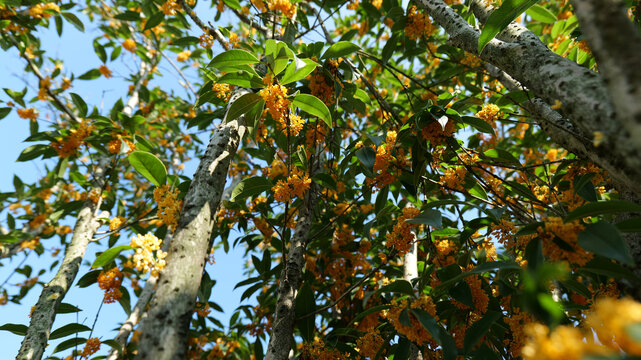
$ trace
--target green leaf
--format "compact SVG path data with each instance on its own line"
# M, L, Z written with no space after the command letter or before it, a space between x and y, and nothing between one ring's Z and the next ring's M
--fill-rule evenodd
M104 266L108 264L112 261L118 256L120 252L132 249L132 247L128 245L121 245L109 249L100 254L96 259L90 268L98 268Z
M0 325L0 330L3 330L11 332L17 335L23 336L26 335L28 328L26 325L18 324L8 323L1 326Z
M165 166L159 158L149 152L139 151L135 151L128 155L129 161L135 170L156 186L159 187L165 184L167 179L167 171Z
M557 20L556 16L550 11L544 7L537 4L535 4L526 12L533 20L549 24L555 23Z
M496 161L501 162L513 164L520 165L520 163L518 159L508 151L500 149L491 149L484 152L484 155Z
M70 93L70 95L74 104L79 111L79 116L84 118L87 114L88 109L87 105L80 95L79 95L75 93Z
M322 56L321 59L333 58L337 58L342 57L357 51L361 49L361 47L357 45L347 41L339 41L330 46L325 52Z
M377 290L377 292L392 292L406 294L411 296L415 296L415 292L412 286L408 281L404 280L397 280L384 286Z
M19 156L17 160L18 162L22 162L32 160L37 158L44 154L48 151L53 149L49 145L41 144L35 144L37 145L32 145L26 148Z
M241 10L241 6L239 1L237 0L223 0L226 5L233 9L237 10Z
M164 19L164 13L162 12L158 12L150 17L148 21L146 22L144 30L152 29L153 28L160 24Z
M0 119L2 119L6 117L11 111L12 109L9 107L4 107L0 108Z
M495 134L494 130L490 124L483 120L476 117L466 116L462 116L464 117L461 117L462 122L466 124L471 126L477 130L481 131L481 132L490 134L494 136L495 136Z
M209 63L208 67L214 67L220 69L230 67L236 67L240 65L245 65L249 64L258 63L259 61L254 55L246 51L237 49L233 49L222 53L218 55Z
M245 114L249 112L259 103L263 100L261 96L255 93L247 93L240 96L239 98L232 102L230 106L225 115L224 122L231 120L235 120Z
M251 177L240 182L234 189L231 196L230 201L233 202L244 199L248 197L257 195L265 191L269 191L273 186L271 182L267 179L263 177Z
M464 351L468 352L475 347L478 343L489 330L492 325L503 316L501 313L496 311L488 311L485 316L476 322L470 327L466 333L464 341Z
M302 317L304 315L314 312L316 308L313 290L306 282L301 288L296 298L295 309L296 318ZM314 329L315 327L314 316L310 316L296 321L296 325L301 333L302 338L306 341L313 340Z
M83 23L81 22L75 14L67 12L61 12L62 16L79 30L79 31L84 32L85 30Z
M77 286L81 288L84 288L89 286L97 282L97 279L101 271L99 270L93 270L82 276L78 281Z
M92 69L79 76L78 79L83 80L92 80L100 77L101 75L100 71L97 69Z
M494 37L508 26L515 19L529 8L540 1L538 0L505 0L500 7L493 12L488 18L486 23L480 35L478 45L478 53L480 54L487 43L489 43Z
M49 338L50 340L62 338L66 336L80 332L91 331L91 329L85 325L77 323L70 323L59 328L51 332L51 334Z
M217 82L220 83L224 83L238 86L246 88L264 88L265 85L260 78L256 76L245 71L235 71L237 72L228 73L219 78Z
M595 258L590 261L584 266L579 270L582 272L588 272L594 274L601 275L609 277L616 279L623 278L629 279L637 283L641 283L641 279L629 270L625 268L621 265L606 258L600 256L596 256Z
M194 36L188 36L173 40L171 41L171 45L179 47L186 47L190 45L195 45L199 43L199 38Z
M364 146L358 150L357 150L355 154L362 164L367 170L368 168L370 172L373 172L373 167L375 163L376 156L376 152L372 148Z
M300 94L295 96L292 102L292 104L304 111L310 114L318 117L324 121L331 129L332 126L332 119L331 114L329 110L325 104L319 99L313 95L305 94Z
M440 345L441 341L441 337L440 336L441 332L441 328L437 323L435 318L425 310L417 308L411 310L421 324L432 336Z
M107 59L107 55L105 50L103 46L96 40L94 40L93 44L94 50L95 52L103 63L106 63Z
M82 311L81 309L73 305L66 303L60 303L59 307L58 305L57 313L60 314L70 313L74 313Z
M57 345L55 349L54 348L53 353L56 353L62 351L81 345L85 344L87 340L86 338L77 337L76 339L75 337L64 341Z
M281 85L285 85L293 82L298 81L304 78L312 72L319 64L310 59L301 59L295 58L294 61L289 64L285 71L283 77L280 82Z
M615 224L619 231L624 232L641 232L641 218L637 217L638 218L633 218L622 221Z
M628 251L624 240L615 226L605 221L599 221L599 222L587 225L584 231L578 235L578 244L585 249L605 257L617 260L623 263L631 265L635 263Z
M440 211L431 209L427 209L422 211L419 215L411 219L405 220L408 223L429 225L436 228L442 228L442 216Z
M609 201L595 202L588 203L576 209L566 216L564 221L566 222L591 216L624 212L641 212L641 206L624 200L607 200Z

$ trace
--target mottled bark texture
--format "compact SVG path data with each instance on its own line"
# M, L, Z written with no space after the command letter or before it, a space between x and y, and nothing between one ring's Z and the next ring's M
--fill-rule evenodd
M627 10L622 0L576 0L572 3L582 31L598 64L599 73L603 78L611 97L616 112L616 116L623 128L637 148L641 147L641 36L638 31L638 27L627 17Z
M151 302L148 317L142 321L142 331L137 359L161 360L166 359L180 360L186 358L189 325L195 304L205 264L207 260L209 242L225 183L230 163L245 131L244 116L221 125L212 138L195 174L185 198L178 225L167 256L167 265L160 275L155 296ZM236 98L247 90L236 92L230 103Z
M109 217L107 212L98 214L100 201L94 203L89 197L83 204L79 212L71 240L67 248L61 265L53 279L46 284L34 308L28 329L16 359L21 360L37 360L41 359L48 340L58 307L73 283L77 274L86 250L96 230L101 224L100 218ZM107 165L106 161L98 165L95 175L93 190L101 194L104 183L105 172Z
M295 299L301 284L302 275L305 262L305 254L311 229L316 201L316 187L313 182L300 208L296 226L287 255L286 261L280 277L277 303L274 315L273 328L271 333L265 360L285 360L289 358L293 336L295 321Z
M561 102L560 114L570 120L575 130L567 135L578 135L583 138L592 139L597 131L604 136L605 140L599 147L590 146L586 151L594 154L595 162L609 172L618 186L641 196L641 184L637 179L641 178L641 149L638 138L631 137L631 133L617 114L611 95L602 76L552 52L539 40L537 36L522 26L512 23L485 47L480 57L510 75L547 104L554 104L557 100ZM450 36L450 43L471 53L477 54L479 33L450 7L441 0L417 0L416 3L432 17ZM482 24L491 12L491 8L485 6L483 1L472 0L472 10Z

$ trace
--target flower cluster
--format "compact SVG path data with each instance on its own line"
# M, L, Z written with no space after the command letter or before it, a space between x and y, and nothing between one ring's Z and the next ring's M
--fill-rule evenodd
M85 346L81 352L80 351L79 355L84 358L87 358L95 353L100 349L101 343L99 339L97 338L88 338L86 342Z
M85 144L84 139L91 135L91 133L95 128L94 126L90 125L87 121L83 121L76 130L71 130L69 135L60 140L51 143L51 145L55 150L61 158L69 157L76 154L77 151L81 145Z
M109 78L112 77L112 73L110 69L105 65L104 64L100 66L98 70L105 78Z
M265 89L260 90L259 94L265 101L265 106L275 121L279 121L286 116L289 108L290 102L286 99L287 95L287 88L281 85L269 84ZM271 79L268 75L265 79L265 83L271 83Z
M119 229L125 224L126 220L124 217L117 216L110 220L109 224L109 228L111 231L115 231Z
M405 34L409 39L414 40L425 37L429 37L434 30L434 28L428 16L427 16L422 13L418 12L416 6L412 5L408 11L406 24L405 29Z
M455 166L457 167L452 167L445 170L443 176L440 177L439 183L445 187L443 192L458 191L464 191L465 178L467 171L465 167L461 166Z
M377 354L379 350L384 344L384 339L380 335L378 331L374 328L370 328L365 335L358 339L357 338L356 344L358 348L358 351L363 358L375 359Z
M329 106L335 103L334 96L335 92L333 84L326 77L322 70L316 69L311 74L306 77L309 82L309 87L311 94L317 97L327 105Z
M40 80L39 83L38 99L42 101L43 101L47 100L48 96L48 91L52 83L51 79L48 75L46 77Z
M135 41L131 39L127 39L122 43L122 47L131 52L135 52L137 48L137 45Z
M139 234L131 238L130 245L136 250L133 258L136 269L145 273L150 272L152 276L157 277L160 271L165 267L166 263L165 258L167 253L159 249L162 241L152 234L148 233L144 235ZM154 259L154 250L156 252L156 256Z
M582 266L593 258L593 254L587 251L578 245L578 234L583 231L585 227L577 220L565 223L561 217L550 217L545 220L544 228L540 227L537 230L542 241L542 246L543 254L552 261L565 261ZM559 246L555 237L564 242L566 246Z
M176 14L176 11L180 11L180 5L174 0L168 0L163 3L162 8L163 13L168 16L172 16Z
M36 120L38 116L38 112L36 109L32 108L27 108L23 109L17 109L17 113L19 117L25 119Z
M157 215L163 223L171 229L175 228L177 224L179 215L182 205L182 201L178 200L179 190L175 188L171 188L168 184L158 187L154 191L154 200L156 201L158 208Z
M407 339L417 344L422 345L434 342L434 340L430 333L424 328L412 312L409 312L410 322L410 326L403 324L400 319L401 314L408 306L408 299L399 300L395 299L392 302L392 307L384 313L384 315L399 333L405 335ZM419 309L425 311L438 320L436 313L436 307L431 297L422 294L419 299L413 301L409 307L412 309Z
M180 62L184 62L189 59L189 58L191 55L191 51L189 50L184 50L177 55L177 61Z
M216 94L216 96L226 102L228 102L230 98L231 94L232 87L228 84L214 83L212 87L212 89Z
M201 47L202 47L205 49L210 49L213 45L214 41L214 37L211 35L203 33L200 37L199 39L200 39L199 43Z
M286 17L291 19L295 17L296 11L296 5L291 3L289 0L270 0L268 3L269 10L275 11L279 11Z
M476 113L475 116L483 120L489 124L494 128L497 128L496 122L502 115L498 106L493 104L487 104L483 106L482 110Z
M421 135L422 139L429 141L432 147L435 147L444 144L448 138L452 137L452 136L456 129L454 123L450 118L447 122L444 127L437 121L432 122L421 129Z
M105 294L103 302L106 303L112 303L118 301L122 297L122 293L119 289L121 285L123 279L123 275L121 271L116 267L115 267L107 271L101 271L98 277L98 282L99 288L105 291Z
M408 223L406 220L414 218L420 213L419 209L412 207L407 207L403 209L403 215L398 218L396 223L393 228L392 232L386 235L386 246L389 248L393 246L399 253L400 257L401 256L411 249L412 244L416 237L412 230L417 224Z
M52 12L60 12L60 9L58 5L54 3L39 3L30 8L28 11L29 16L40 19L45 18L49 18L54 15Z
M291 174L286 181L280 179L272 189L275 200L282 202L288 202L295 196L302 198L307 190L309 189L311 183L311 179L309 179L308 175L298 168L294 168Z
M346 360L350 358L349 355L342 353L336 349L326 347L323 341L319 339L315 339L315 341L311 344L307 343L303 344L302 359L329 360Z

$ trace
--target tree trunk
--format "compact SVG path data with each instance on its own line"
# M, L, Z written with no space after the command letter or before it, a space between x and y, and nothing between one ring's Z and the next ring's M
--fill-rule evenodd
M220 127L213 136L196 172L188 192L185 197L180 219L169 250L166 268L161 272L155 296L151 303L148 316L142 323L142 331L139 347L138 359L151 359L155 360L172 359L186 359L189 326L208 253L210 237L223 191L230 163L246 130L244 116L238 119L230 121ZM249 91L239 89L230 101L230 105L239 96Z

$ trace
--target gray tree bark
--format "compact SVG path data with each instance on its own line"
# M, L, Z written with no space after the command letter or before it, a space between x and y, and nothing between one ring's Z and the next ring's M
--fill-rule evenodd
M66 249L62 264L53 279L46 284L33 311L28 329L16 359L21 360L38 360L42 358L59 305L73 283L77 274L86 250L96 230L101 224L100 218L109 216L109 212L98 213L101 201L95 203L88 197L80 209L70 242ZM107 165L106 161L98 165L95 176L93 189L101 194L104 183L104 175Z
M313 218L314 209L316 204L316 185L312 183L300 208L295 230L280 277L277 303L274 315L273 325L265 360L285 360L289 358L295 322L295 299L301 284L302 274L305 263L305 253Z
M186 357L189 326L208 253L209 242L216 215L224 189L225 181L230 163L246 130L244 116L240 118L229 121L218 129L212 138L195 174L189 190L185 197L180 219L168 252L167 265L160 275L155 296L151 302L148 317L142 321L142 331L137 359L151 359L156 360L171 359L178 360ZM230 105L240 95L248 92L248 90L238 90L230 101Z
M611 95L602 76L552 52L531 31L513 22L484 48L479 57L510 75L547 104L553 104L557 100L562 103L559 113L570 120L581 136L590 139L598 132L604 136L605 140L600 146L587 146L587 152L594 153L595 162L610 173L618 186L641 197L641 184L637 179L641 178L641 147L637 138L632 137L632 132L624 124L624 120L618 115ZM477 54L479 32L468 23L450 7L441 0L417 0L418 6L427 12L449 35L452 44L471 53ZM482 24L492 11L482 1L472 0L472 10Z

